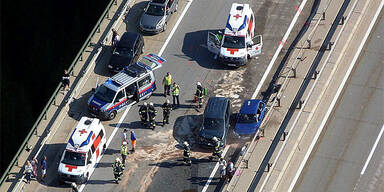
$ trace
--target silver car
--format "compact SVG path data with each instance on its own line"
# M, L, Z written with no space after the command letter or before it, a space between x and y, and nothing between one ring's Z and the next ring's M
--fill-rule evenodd
M148 4L146 8L145 7L144 12L140 20L139 26L141 31L151 33L159 33L165 31L167 26L167 23L173 13L177 11L178 7L178 0L151 0Z

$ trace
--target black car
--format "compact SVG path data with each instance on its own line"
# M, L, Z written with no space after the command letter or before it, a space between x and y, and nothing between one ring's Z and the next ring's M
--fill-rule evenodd
M122 36L117 44L117 45L113 51L108 67L111 71L117 72L121 71L124 67L128 66L137 61L139 57L144 51L144 40L142 35L134 32L125 32Z
M149 33L159 33L165 31L167 26L167 23L170 18L172 14L178 10L178 0L153 0L148 3L148 5L144 10L143 16L142 14L139 24L139 27L141 31Z
M200 129L199 136L199 142L200 146L205 147L211 148L215 146L214 145L212 138L217 137L221 142L222 146L225 146L226 142L226 138L230 124L230 119L232 112L231 102L228 98L220 97L211 97L208 101L203 116L203 123Z

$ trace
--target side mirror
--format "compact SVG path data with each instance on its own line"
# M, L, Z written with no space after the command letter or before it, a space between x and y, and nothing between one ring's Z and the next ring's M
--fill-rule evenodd
M90 160L89 159L87 163L89 164L92 164L92 161Z

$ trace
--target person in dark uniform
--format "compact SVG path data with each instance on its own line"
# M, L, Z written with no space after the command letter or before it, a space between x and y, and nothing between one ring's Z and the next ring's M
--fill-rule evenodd
M221 143L218 139L217 137L213 137L212 140L214 141L215 147L215 148L212 154L209 158L211 160L218 158L220 162L221 160L222 162L223 157L222 159L222 154Z
M163 126L165 126L165 124L169 124L169 119L170 113L172 109L172 107L169 100L167 99L165 103L162 105L163 113Z
M197 107L200 108L202 107L203 101L203 88L200 82L197 82L197 87L195 95L196 99L195 100L197 104Z
M183 144L184 148L183 155L183 159L184 163L190 166L191 164L191 157L190 159L191 154L189 145L187 141L186 140Z
M146 126L148 122L148 106L146 102L144 102L144 103L139 109L139 114L141 121L142 125L145 125Z
M112 165L113 170L114 174L114 178L116 183L118 184L118 181L122 178L120 178L123 173L124 168L123 167L123 166L119 158L116 158L115 162Z
M154 107L153 103L151 102L149 105L148 110L148 114L149 118L150 128L152 128L153 131L155 128L155 118L157 114L157 112L155 108Z
M70 87L70 76L67 70L64 70L64 74L62 78L62 83L63 91L66 91L68 87L68 90L70 90L69 85Z

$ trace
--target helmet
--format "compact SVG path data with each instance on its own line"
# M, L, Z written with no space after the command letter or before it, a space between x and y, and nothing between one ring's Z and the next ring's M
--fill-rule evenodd
M198 84L196 85L201 86L201 83L199 82L196 83Z
M127 146L127 142L124 141L122 144L125 146L126 144Z
M153 106L153 103L151 101L149 105L152 106Z
M147 106L147 103L145 101L143 105L146 106Z
M120 159L118 158L117 157L115 161L117 162L120 162Z
M212 139L213 141L217 142L218 140L218 138L214 136Z
M188 147L189 145L187 141L184 141L183 145L184 143L184 146Z
M168 103L169 105L170 102L168 98L166 101L166 103Z
M76 183L74 182L72 182L71 185L73 187L77 187Z

